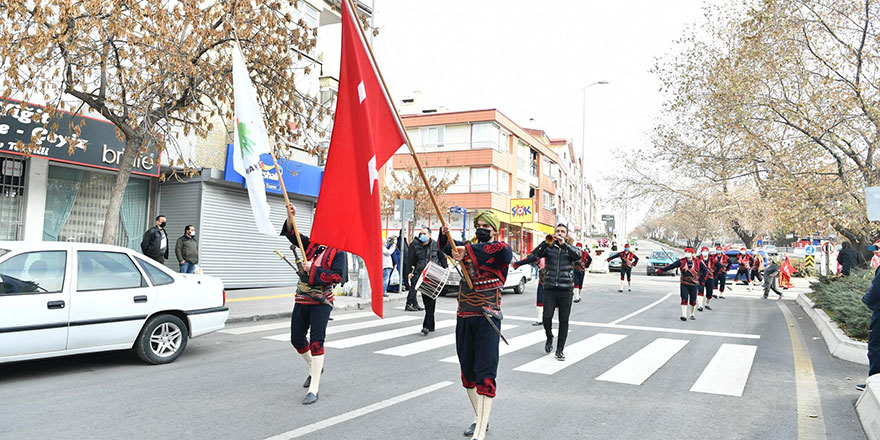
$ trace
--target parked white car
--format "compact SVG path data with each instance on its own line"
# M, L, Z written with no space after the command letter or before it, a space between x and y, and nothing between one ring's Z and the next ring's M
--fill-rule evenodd
M508 273L503 290L509 289L518 294L524 293L526 283L531 280L532 269L530 265L525 265L515 269L512 264L508 266ZM461 274L458 269L452 267L451 261L449 264L451 272L444 290L444 294L452 293L457 294L461 281Z
M82 243L54 242L0 242L0 363L101 351L133 349L143 361L153 364L173 362L185 349L188 339L222 329L229 315L222 280L204 275L187 275L176 273L137 252L117 246Z

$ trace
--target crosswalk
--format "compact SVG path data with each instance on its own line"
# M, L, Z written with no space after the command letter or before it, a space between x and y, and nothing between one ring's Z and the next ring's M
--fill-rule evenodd
M336 315L327 328L326 335L343 335L337 338L328 338L324 347L335 349L350 349L393 340L402 343L375 350L374 354L402 358L434 352L448 353L455 342L455 319L438 320L435 326L436 332L426 336L419 335L421 315L403 315L379 319L367 311ZM581 362L628 339L625 326L604 328L599 332L579 340L570 331L564 363L556 360L553 354L543 355L544 330L509 324L507 319L502 324L502 330L508 338L509 345L501 343L498 355L506 356L528 348L537 357L513 368L513 372L549 376L574 367ZM692 392L741 397L745 389L757 351L757 345L722 343L689 390ZM658 337L595 377L597 381L610 382L638 386L645 384L650 378L679 354L691 341L670 330L677 338ZM289 321L223 329L221 333L238 336L255 334L264 340L290 342ZM458 364L457 355L442 357L436 361ZM631 343L624 343L621 349L613 352L632 352ZM288 331L282 334L260 335L283 329ZM528 356L522 353L516 357L521 359Z

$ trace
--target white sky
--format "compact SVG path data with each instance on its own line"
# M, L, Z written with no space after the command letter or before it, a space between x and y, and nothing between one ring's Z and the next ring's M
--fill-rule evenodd
M416 90L423 92L423 102L456 110L497 108L523 127L544 129L550 137L574 139L576 149L581 147L582 86L605 79L610 85L597 85L587 89L586 128L588 171L601 199L612 189L600 179L613 170L618 153L646 145L662 100L657 77L650 72L656 58L669 52L686 27L702 19L703 0L583 0L554 1L496 0L375 0L375 24L381 32L373 41L375 56L394 99L398 100ZM632 230L643 215L630 212L627 227ZM334 55L326 53L325 68L332 68ZM620 212L617 216L619 229L622 225ZM373 0L360 0L369 5Z

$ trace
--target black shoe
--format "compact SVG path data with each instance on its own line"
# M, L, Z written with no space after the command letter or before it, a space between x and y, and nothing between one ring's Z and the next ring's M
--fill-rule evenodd
M763 297L763 299L768 299L768 295L766 294L764 294Z
M681 316L680 319L682 321L687 321L687 318L685 316Z
M328 321L333 321L334 319L335 318L329 317L328 316Z
M712 308L708 305L706 305L705 308L707 310L712 310Z
M622 289L618 289L618 292L623 292L623 290Z
M717 297L720 299L727 299L722 295Z
M565 360L565 356L561 351L557 351L555 355L555 356L558 361L563 361Z
M428 335L429 331L427 328L422 328L421 330L421 334L426 335L424 336Z
M420 310L411 305L407 304L404 310L407 311L418 311Z
M545 346L545 351L546 353L550 353L553 349L553 338L552 336L548 338L547 339Z
M695 316L693 315L691 315L689 319L691 320L695 320Z
M318 395L310 392L304 397L302 404L305 405L309 405L315 403L318 399Z
M464 431L464 436L467 437L472 437L474 434L476 428L476 424L474 421L469 427L469 428ZM486 426L487 432L489 429L489 424L487 424L487 428Z
M305 381L303 385L303 388L309 388L311 381L311 375L309 375ZM322 367L322 374L324 373L324 369Z
M535 322L531 325L534 326L541 326L543 325L542 322L538 321Z
M703 311L703 307L699 307L698 309L697 307L697 311L703 312L701 311Z
M424 309L423 307L417 305L414 307L418 310L416 311L423 311Z
M866 384L858 384L854 386L860 391L865 391L866 387Z
M577 298L573 300L574 303L578 303L582 300L579 298Z

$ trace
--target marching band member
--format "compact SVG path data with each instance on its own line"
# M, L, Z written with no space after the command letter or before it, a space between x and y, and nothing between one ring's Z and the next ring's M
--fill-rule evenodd
M618 292L623 292L624 281L624 277L626 277L626 281L628 285L628 291L631 291L631 280L632 268L636 266L639 260L638 256L631 252L629 243L624 245L624 250L621 252L613 254L606 259L607 263L616 258L620 258L621 262L620 277L620 283Z
M704 275L701 279L698 288L698 311L703 311L703 306L707 310L712 310L709 304L713 297L713 293L716 282L714 277L721 265L717 255L710 255L708 247L702 247L699 259L701 263L705 265L707 269Z
M319 386L324 364L324 343L326 330L334 300L333 287L342 281L342 275L347 269L347 256L344 251L310 242L307 236L299 234L306 254L301 267L304 272L300 272L291 319L291 342L295 349L304 359L309 368L310 374L303 385L308 391L303 401L304 405L314 404L318 399ZM296 215L296 207L287 204L290 215L284 225L281 233L293 244L298 243L289 219Z
M751 259L747 253L746 248L741 248L738 256L737 257L738 268L733 280L734 285L740 278L742 276L744 285L749 285L751 282L750 273L751 275Z
M585 250L582 243L578 242L576 246L582 253L581 259L574 264L574 286L573 290L574 296L574 302L577 303L581 301L581 291L585 275L586 269L590 267L592 260L588 249Z
M732 263L727 255L723 251L719 245L715 250L715 254L717 263L716 269L714 277L717 283L717 288L719 292L718 299L725 299L724 294L726 288L726 284L727 273Z
M751 274L750 278L754 281L756 279L759 283L763 281L764 260L763 256L759 254L756 250L752 250L753 253L751 259Z
M466 282L460 283L456 329L456 348L461 369L461 379L470 399L476 419L464 434L474 439L483 440L486 434L492 403L496 393L496 380L499 355L499 343L501 316L500 292L506 280L508 267L512 259L512 251L508 244L497 240L500 221L491 211L483 211L475 216L474 223L478 243L448 243L447 228L443 228L438 242L442 250L462 262L462 269L468 272L474 288L469 288Z
M544 258L539 259L531 255L525 259L512 263L512 265L515 269L523 265L535 263L537 262L539 268L538 275L538 285L536 291L536 298L537 320L531 325L536 326L543 326L543 314L544 292L543 283L545 271L545 262Z
M679 320L684 321L688 319L687 315L689 310L691 320L695 320L694 312L696 304L699 281L705 277L705 272L709 269L698 259L694 258L694 250L691 248L685 248L685 257L657 270L658 274L676 268L680 268L680 290L682 314Z

